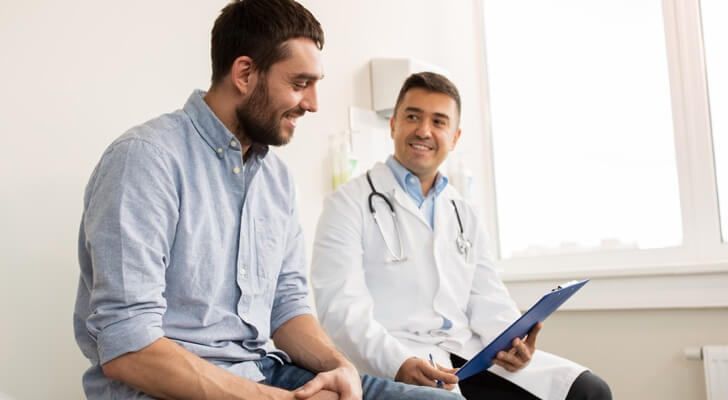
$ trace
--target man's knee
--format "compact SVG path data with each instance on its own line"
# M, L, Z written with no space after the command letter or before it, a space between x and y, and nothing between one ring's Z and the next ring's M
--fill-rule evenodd
M612 398L611 390L606 382L598 376L589 371L585 371L579 375L572 385L570 390L565 400L611 400Z
M394 398L398 398L412 400L426 399L435 400L466 400L463 396L454 392L442 389L437 389L429 387L418 386L403 384L407 386L407 388L401 396Z
M411 385L371 376L366 375L362 375L362 383L365 400L420 400L424 399L431 400L466 400L461 395L442 389Z

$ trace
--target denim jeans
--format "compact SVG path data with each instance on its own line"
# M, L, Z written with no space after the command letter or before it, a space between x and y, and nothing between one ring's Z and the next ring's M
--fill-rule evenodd
M426 399L442 399L463 400L464 398L457 394L445 390L405 384L367 375L361 375L363 400ZM291 364L286 363L282 364L271 358L266 358L257 362L261 371L266 378L264 382L265 384L287 390L294 390L302 386L307 382L315 377L314 373Z

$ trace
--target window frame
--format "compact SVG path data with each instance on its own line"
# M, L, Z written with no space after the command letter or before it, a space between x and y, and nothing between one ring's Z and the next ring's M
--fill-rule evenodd
M492 254L505 282L521 307L526 308L556 281L588 277L594 281L581 300L568 302L566 308L579 309L706 307L728 307L728 243L722 242L717 185L713 153L707 80L699 0L663 0L662 5L676 155L683 235L682 246L658 249L594 251L575 254L550 255L501 259L499 253L497 211L490 110L485 34L484 5L480 2L481 40L484 58L485 77L483 83L485 139L485 154L489 155L485 175L485 213ZM620 299L614 299L615 289L621 292Z

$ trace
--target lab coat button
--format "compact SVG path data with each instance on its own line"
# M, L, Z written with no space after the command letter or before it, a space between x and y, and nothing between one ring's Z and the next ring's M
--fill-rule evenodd
M241 278L245 278L247 273L246 269L244 268L240 268L239 273L241 277Z

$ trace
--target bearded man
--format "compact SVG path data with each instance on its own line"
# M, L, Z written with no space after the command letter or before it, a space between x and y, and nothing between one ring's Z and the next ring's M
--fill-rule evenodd
M436 391L358 374L353 364L337 351L314 318L308 305L304 243L296 211L292 176L280 159L267 150L269 145L283 145L291 139L298 118L317 109L316 85L323 76L320 54L325 39L319 23L309 11L293 0L238 0L224 7L212 30L212 84L208 92L194 91L182 109L159 117L129 130L107 147L86 188L79 238L80 277L74 316L75 341L92 364L82 379L88 399L295 399L384 399L459 398ZM272 337L277 349L269 350L265 345Z

